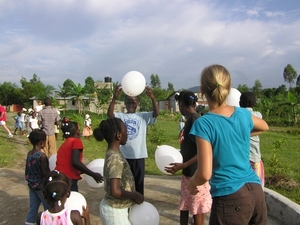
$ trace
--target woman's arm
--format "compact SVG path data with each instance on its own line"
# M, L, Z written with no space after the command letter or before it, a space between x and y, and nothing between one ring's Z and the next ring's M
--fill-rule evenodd
M202 185L206 183L211 177L212 173L212 148L211 144L207 141L199 137L196 137L195 140L196 140L197 148L197 155L198 165L197 169L195 173L191 179L188 185L188 188L191 193L194 193L196 186Z
M257 117L253 115L252 114L252 119L254 126L253 130L251 132L251 136L255 136L260 134L264 132L269 130L269 126L268 125L264 120Z

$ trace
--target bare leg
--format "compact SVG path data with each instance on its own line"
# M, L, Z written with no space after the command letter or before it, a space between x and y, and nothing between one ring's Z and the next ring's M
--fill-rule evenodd
M193 216L194 220L194 225L204 225L205 224L205 220L206 214L200 214L202 213L195 215Z
M6 130L8 134L11 134L10 130L9 130L5 124L3 125L2 125L5 130Z

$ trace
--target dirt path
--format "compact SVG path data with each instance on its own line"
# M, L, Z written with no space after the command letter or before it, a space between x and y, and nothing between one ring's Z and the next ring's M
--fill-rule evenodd
M0 200L2 204L0 204L0 225L5 224L9 225L16 224L24 224L25 219L28 211L29 202L27 182L24 178L24 165L26 158L27 152L30 147L26 137L24 136L15 136L9 140L15 142L17 145L19 156L15 161L13 168L0 168ZM169 224L179 224L179 211L176 209L179 201L180 177L162 176L146 176L145 181L145 201L149 202L155 206L160 215L160 224L168 225ZM98 209L100 201L101 201L104 195L103 188L90 188L84 180L79 181L79 192L85 197L90 208L91 224L96 225L102 225L99 215ZM6 139L6 136L2 135L0 139ZM41 212L44 209L40 208Z

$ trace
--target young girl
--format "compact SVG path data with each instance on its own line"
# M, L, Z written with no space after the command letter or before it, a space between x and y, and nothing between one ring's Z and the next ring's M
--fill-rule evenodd
M175 95L175 99L177 100L181 114L184 115L187 120L184 127L181 132L180 139L180 151L183 157L183 163L173 163L169 164L173 167L166 167L166 171L170 173L175 174L178 170L182 170L181 185L181 195L179 207L180 213L180 225L188 225L189 211L193 215L194 225L202 225L205 223L206 213L210 212L212 201L210 191L210 186L208 182L196 188L198 192L196 195L191 195L187 187L189 181L194 174L197 168L197 148L196 143L190 140L188 136L192 125L196 119L200 116L196 111L195 107L196 107L197 98L193 92L187 91L182 91L179 95Z
M21 112L18 112L16 117L15 118L14 116L15 122L14 128L15 127L14 135L17 135L17 131L20 130L21 133L21 131L22 125L20 119L21 121Z
M88 114L85 115L84 127L82 135L83 136L89 140L90 140L90 137L93 133L92 129L91 125L92 127L91 116Z
M128 209L136 203L139 204L144 201L144 196L135 190L135 185L133 176L129 164L120 151L120 145L125 145L127 141L127 132L126 125L118 118L109 118L111 119L104 120L100 123L99 127L94 130L94 135L97 141L101 141L105 139L108 145L107 151L105 156L104 171L105 182L104 182L106 194L99 206L100 215L103 225L116 224L130 225L131 224L128 218Z
M61 124L61 129L63 133L63 137L67 139L64 142L60 147L57 153L57 158L56 165L55 169L65 174L71 181L71 191L78 191L78 182L81 178L80 174L84 173L94 178L95 182L102 182L103 178L101 174L94 172L90 170L82 163L83 153L83 144L80 138L80 130L78 124L69 120L68 118L64 117Z
M195 121L190 132L190 137L195 139L197 146L197 155L198 163L197 170L188 185L189 192L196 194L196 187L205 183L209 180L211 187L211 194L213 198L213 202L210 217L210 225L243 224L248 224L265 225L267 218L267 211L264 194L259 178L252 169L249 162L250 144L250 136L257 135L268 130L268 126L265 121L254 116L246 109L227 105L225 101L229 93L231 86L231 80L230 75L226 68L220 65L212 65L202 70L200 85L202 94L206 97L210 111Z
M78 210L69 210L64 208L64 205L67 199L70 195L70 182L68 178L64 174L57 171L51 171L45 179L44 184L43 195L50 207L48 210L39 213L37 217L37 225L49 225L53 224L66 225L83 225L82 219L80 214ZM90 224L89 212L89 208L87 205L86 210L83 205L83 217L86 225Z
M29 194L30 202L29 211L26 220L25 224L29 225L31 224L35 224L38 211L40 204L42 203L45 210L49 207L46 201L42 195L43 181L49 171L49 163L47 157L41 150L44 146L46 139L46 135L44 131L36 129L32 131L29 136L29 140L33 146L32 150L28 152L26 161L25 172L25 179L27 180L29 188Z
M258 176L260 179L262 187L264 187L265 181L264 171L264 167L263 163L261 159L260 143L260 139L258 135L250 137L250 163L252 168ZM254 108L256 104L256 100L255 95L253 92L245 92L241 94L240 99L240 106L245 108L250 111L253 115L259 118L262 118L262 114L258 111L253 111L253 106Z

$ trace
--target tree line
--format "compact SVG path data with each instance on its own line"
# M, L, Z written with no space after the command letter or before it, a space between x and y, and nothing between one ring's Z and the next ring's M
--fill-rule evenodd
M53 96L54 90L62 98L70 98L75 101L78 109L82 108L84 106L88 106L93 98L98 98L98 103L97 107L101 107L109 102L115 88L119 83L113 83L112 89L104 87L98 89L95 85L96 81L90 76L86 77L83 87L80 83L76 84L70 79L66 79L61 86L59 84L57 89L50 85L44 84L36 74L33 74L33 76L28 82L25 77L21 77L20 86L14 83L8 82L3 82L0 86L0 97L2 105L20 104L24 104L25 107L31 107L32 101L33 98L42 100L46 97ZM292 65L288 64L283 71L283 81L289 84L289 89L283 84L276 88L264 88L260 80L256 79L253 87L249 87L245 84L239 84L237 89L241 92L251 91L255 93L257 100L256 110L261 111L266 119L275 123L283 118L287 124L296 124L298 120L300 97L300 77ZM169 82L166 89L162 89L160 79L157 74L150 74L150 84L148 84L152 89L157 100L161 100L165 99L175 92L173 84ZM146 110L151 109L151 102L144 92L139 96L141 110ZM121 102L125 98L124 93L120 97ZM185 89L177 90L176 91L180 91ZM295 87L292 86L296 83Z

